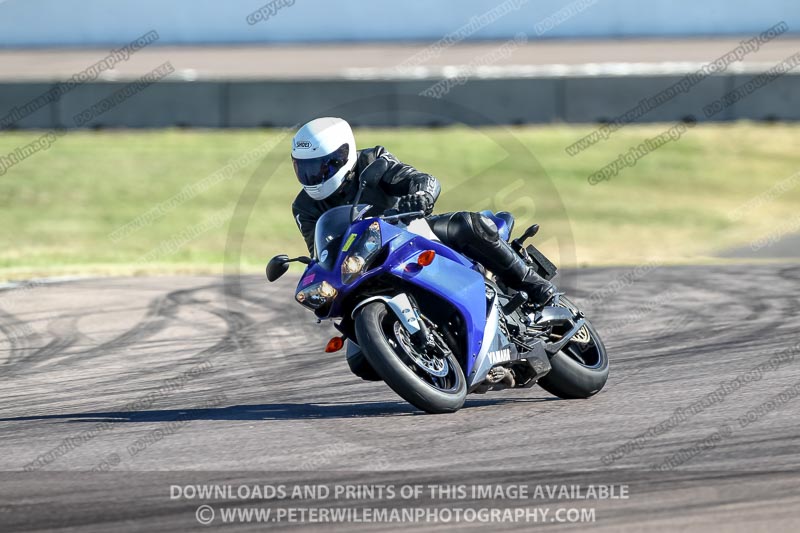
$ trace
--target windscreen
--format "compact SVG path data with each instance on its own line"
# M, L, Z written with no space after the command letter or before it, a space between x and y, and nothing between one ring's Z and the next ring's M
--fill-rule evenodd
M318 219L315 230L314 246L315 252L315 258L324 269L331 270L341 248L343 236L351 224L350 218L351 206L347 205L333 208L327 211ZM359 205L358 209L360 210L366 207L366 205Z

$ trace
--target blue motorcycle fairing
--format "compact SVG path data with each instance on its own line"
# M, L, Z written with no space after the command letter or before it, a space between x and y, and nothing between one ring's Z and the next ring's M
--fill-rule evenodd
M327 311L316 315L321 318L340 318L346 313L342 306L347 295L358 291L360 285L371 278L388 273L439 297L453 305L461 315L466 328L466 341L467 349L465 375L470 376L481 351L484 357L489 345L496 336L496 323L492 331L487 331L487 302L485 280L474 262L441 243L410 232L379 219L372 218L354 222L341 239L342 245L331 270L325 269L316 261L308 266L298 285L297 291L325 280L339 292ZM349 284L342 284L341 265L356 240L377 219L380 225L382 247L388 247L386 258L382 264L374 266ZM432 250L437 253L431 265L420 267L417 263L418 256L425 250Z
M483 344L484 332L486 328L487 305L485 283L481 273L446 256L450 249L437 242L416 236L397 249L396 256L403 259L391 267L391 273L410 284L417 286L428 292L438 296L452 304L462 316L466 329L467 350L466 359L466 374L470 373ZM432 263L425 267L419 267L416 262L419 254L427 250L434 250L437 254Z

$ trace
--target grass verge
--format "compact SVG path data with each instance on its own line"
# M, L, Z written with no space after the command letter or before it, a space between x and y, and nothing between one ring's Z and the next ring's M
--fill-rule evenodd
M645 140L664 131L668 125L629 126L573 158L563 148L593 129L589 126L544 126L503 129L362 129L355 133L360 147L382 144L401 159L437 176L444 186L437 212L461 209L507 209L520 215L523 223L537 221L542 227L539 243L565 266L630 264L653 260L670 263L707 262L718 250L745 244L770 233L794 216L800 203L800 186L795 186L748 210L740 207L800 169L800 152L796 147L800 126L738 123L694 126L677 141L662 146L606 182L591 186L586 177ZM290 136L278 130L162 130L140 131L73 132L59 138L54 145L7 169L0 182L0 278L85 273L219 272L226 257L239 259L244 270L258 270L275 252L302 253L304 248L289 208L299 186L293 176L288 154ZM41 132L7 132L0 135L0 156L41 136ZM254 149L266 154L226 176L211 175ZM137 220L135 231L119 230Z

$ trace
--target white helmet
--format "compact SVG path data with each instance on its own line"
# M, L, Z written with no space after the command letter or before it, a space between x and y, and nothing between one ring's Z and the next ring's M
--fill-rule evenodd
M348 123L340 118L324 117L313 120L302 126L293 138L292 149L292 160L297 177L310 197L316 200L323 200L338 190L348 174L355 166L357 156L354 135Z

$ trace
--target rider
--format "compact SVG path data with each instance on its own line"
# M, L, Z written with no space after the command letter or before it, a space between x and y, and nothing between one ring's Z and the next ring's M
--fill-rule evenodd
M341 118L325 117L313 120L300 128L292 141L292 159L296 175L303 187L292 205L293 215L309 249L313 254L315 225L321 214L334 207L353 204L360 178L374 178L378 185L362 192L361 202L373 206L367 216L379 215L390 209L396 209L399 213L423 211L433 232L443 243L486 267L508 286L516 290L524 290L533 304L542 306L556 293L553 284L539 276L499 235L497 227L491 219L482 214L464 211L430 216L441 189L438 179L401 162L381 146L357 150L353 133L348 123Z

